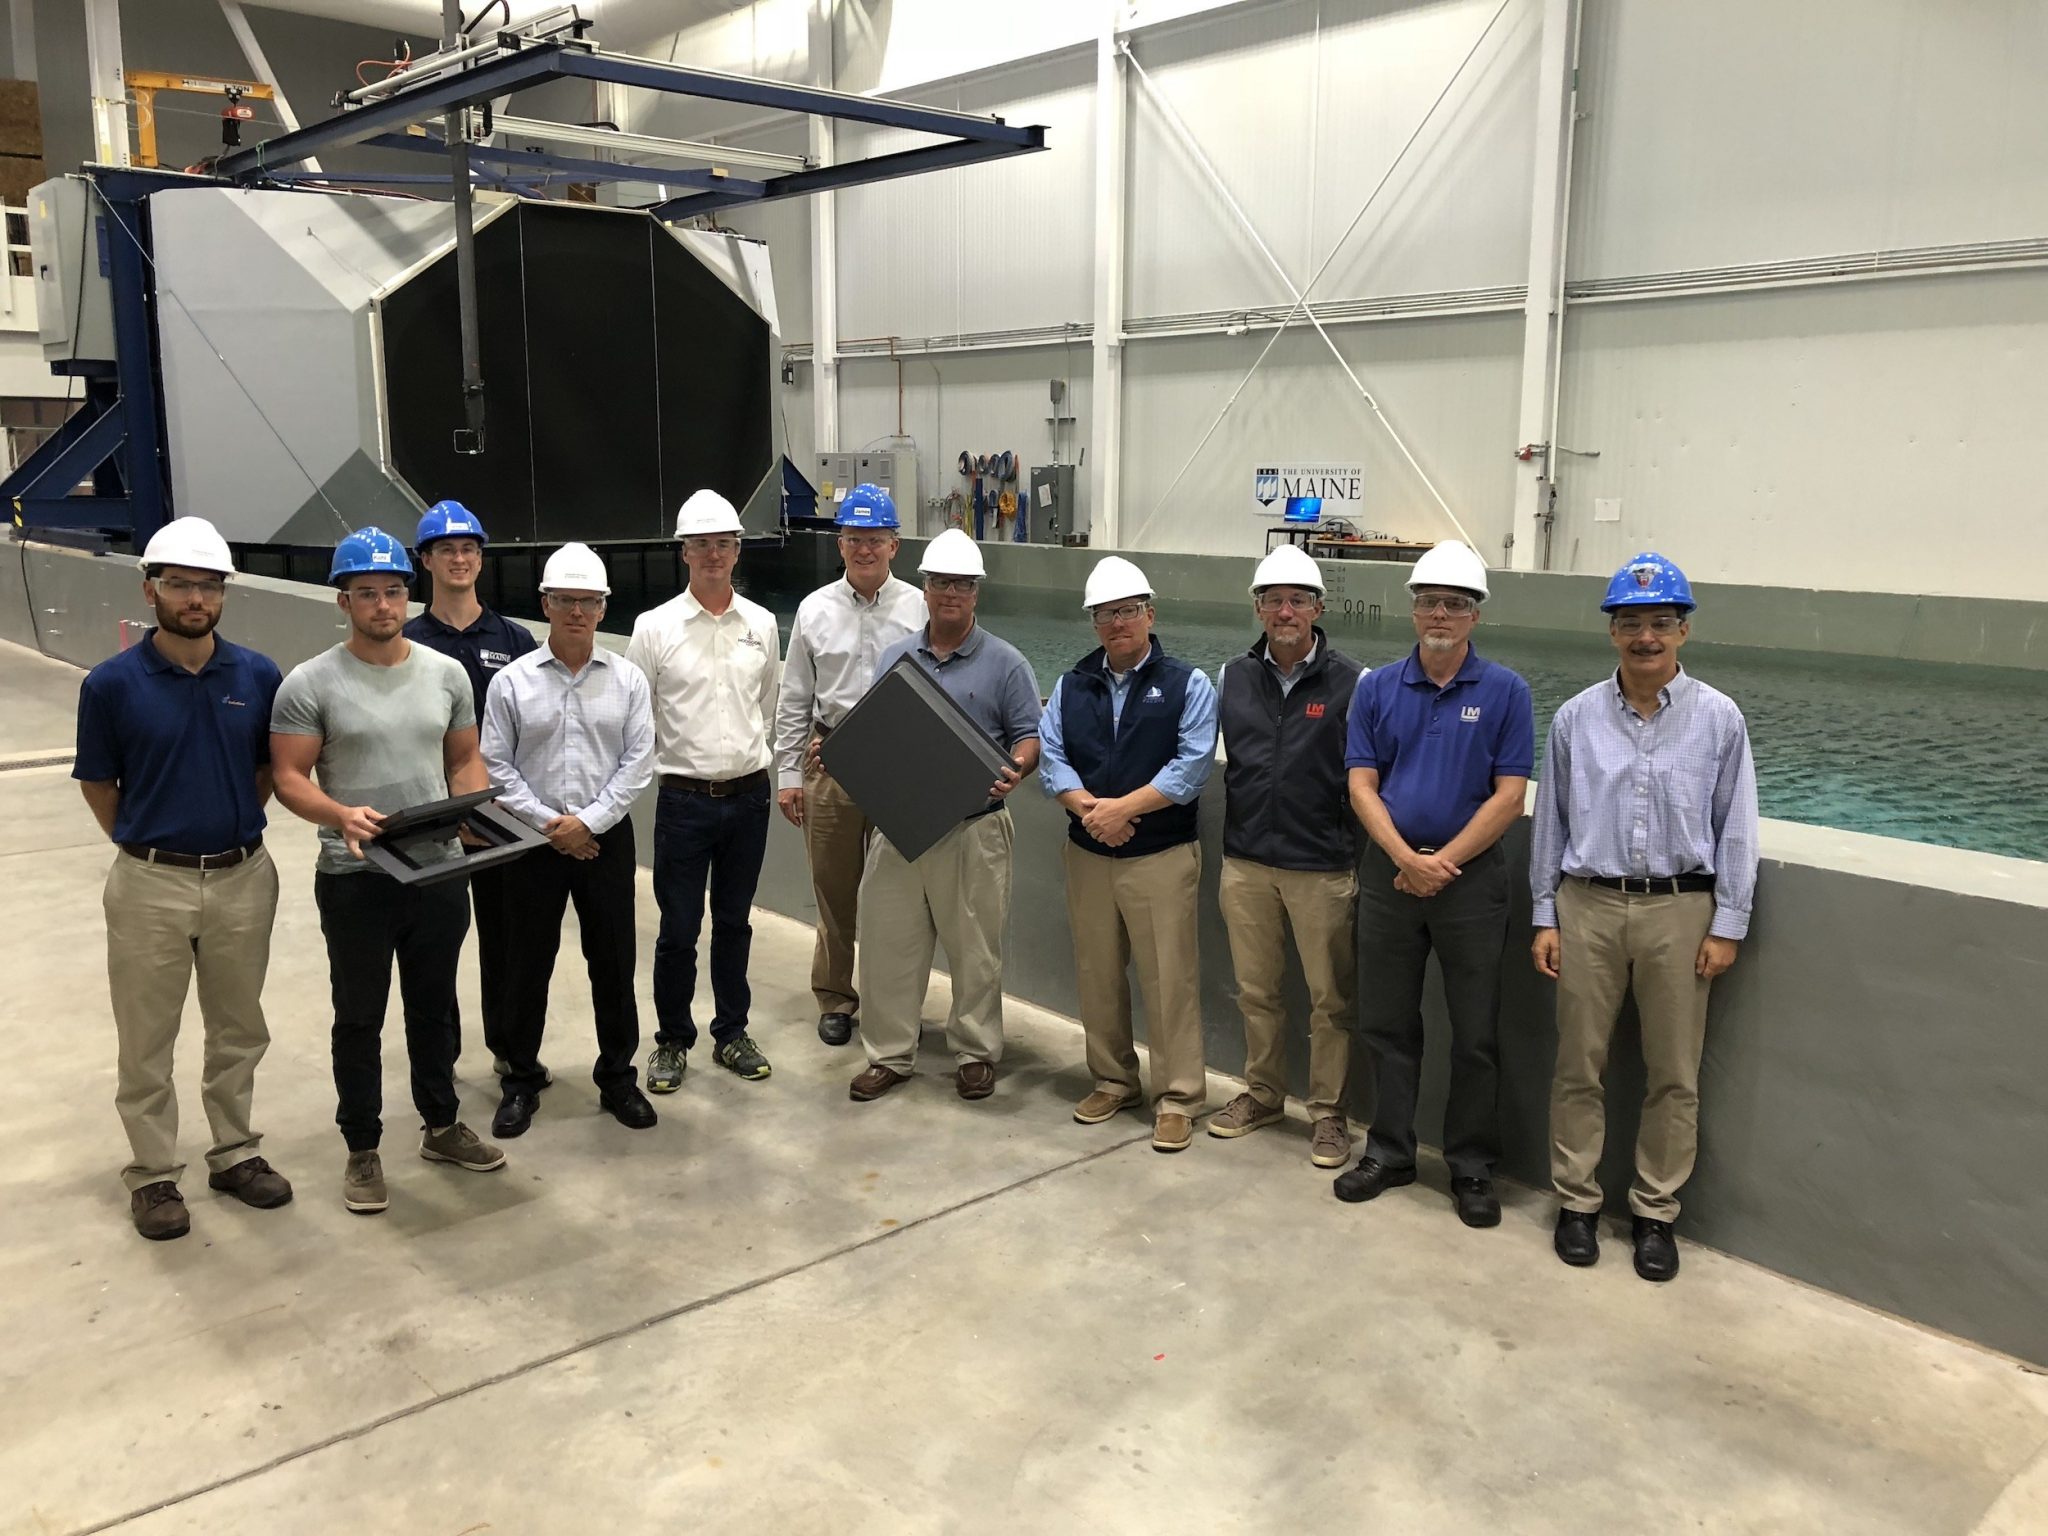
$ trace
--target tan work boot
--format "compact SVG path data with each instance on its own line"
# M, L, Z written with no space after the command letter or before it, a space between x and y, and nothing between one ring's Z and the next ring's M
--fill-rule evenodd
M1237 1095L1219 1112L1208 1120L1207 1128L1210 1135L1223 1138L1236 1138L1284 1119L1284 1111L1280 1108L1267 1106L1248 1091Z
M167 1240L185 1236L190 1226L189 1215L175 1182L164 1180L139 1187L131 1193L131 1218L139 1234L150 1240Z
M364 1151L352 1151L348 1156L344 1177L344 1204L349 1211L360 1213L376 1213L387 1209L388 1199L379 1151L372 1149Z
M1098 1090L1083 1098L1072 1113L1076 1122L1086 1124L1103 1123L1124 1109L1137 1107L1142 1101L1141 1095Z
M1155 1150L1163 1152L1175 1152L1186 1149L1191 1143L1193 1124L1190 1116L1172 1111L1160 1111L1156 1117L1152 1145Z
M458 1122L441 1130L423 1129L419 1153L426 1160L450 1163L471 1171L491 1171L502 1167L506 1161L505 1153L497 1146L480 1138L464 1124Z
M1318 1168L1343 1167L1348 1161L1351 1148L1351 1139L1347 1121L1341 1114L1318 1118L1312 1129L1311 1163Z

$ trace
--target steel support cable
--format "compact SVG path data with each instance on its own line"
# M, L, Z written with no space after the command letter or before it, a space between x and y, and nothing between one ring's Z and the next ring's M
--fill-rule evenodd
M197 333L287 456L333 515L344 533L353 531L348 522L293 450L290 444L264 411L256 398L178 294L164 283L152 255L95 183L92 190L107 211L111 222L130 240L154 276L158 293L169 297Z
M1267 343L1155 505L1152 516L1158 515L1235 405L1243 392L1294 319L1308 305L1308 296L1314 290L1452 90L1512 0L1502 0L1498 6L1356 214L1321 265L1317 268ZM1392 434L1396 445L1455 525L1457 520L1397 434Z

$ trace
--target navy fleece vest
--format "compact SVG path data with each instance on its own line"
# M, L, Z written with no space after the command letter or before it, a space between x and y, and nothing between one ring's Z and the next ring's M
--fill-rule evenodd
M1063 677L1060 687L1062 740L1067 759L1089 793L1100 798L1118 798L1146 785L1178 754L1180 725L1192 667L1165 654L1155 637L1150 655L1131 679L1119 721L1114 723L1104 650L1098 648ZM1084 830L1078 817L1070 816L1070 840L1090 852L1118 858L1140 857L1193 841L1199 836L1197 802L1146 813L1138 822L1131 840L1116 848L1105 847Z

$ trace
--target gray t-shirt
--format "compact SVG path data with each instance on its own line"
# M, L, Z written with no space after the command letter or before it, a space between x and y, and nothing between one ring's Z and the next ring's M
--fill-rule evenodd
M323 741L314 770L321 790L342 805L367 805L387 814L448 796L443 744L447 733L476 725L470 682L461 664L415 641L405 661L389 668L362 662L341 643L294 668L278 688L270 727L278 734L317 736ZM375 868L350 854L338 830L322 827L317 870L326 873L360 873ZM440 857L457 857L460 849L453 842L440 849ZM415 854L424 861L434 860L429 847Z

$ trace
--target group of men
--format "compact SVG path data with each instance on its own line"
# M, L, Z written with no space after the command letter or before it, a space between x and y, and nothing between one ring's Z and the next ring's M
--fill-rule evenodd
M75 776L118 846L105 898L133 1221L146 1237L185 1233L169 1061L190 974L200 975L211 1186L260 1207L292 1198L250 1125L250 1087L267 1039L260 998L278 877L260 843L268 794L322 829L314 884L332 977L334 1070L349 1209L382 1211L380 1035L395 960L423 1158L481 1172L503 1167L505 1154L459 1120L455 963L474 911L485 1037L502 1084L493 1136L523 1135L552 1076L538 1058L564 909L575 903L592 990L600 1106L630 1129L657 1121L636 1080L633 803L655 778L656 1030L645 1087L676 1092L694 1043L697 950L709 897L712 1061L747 1082L772 1072L750 1032L750 911L766 848L770 797L804 838L818 910L810 981L824 1044L863 1046L850 1097L872 1103L912 1078L934 949L944 946L953 987L945 1034L962 1100L992 1095L1004 1046L1002 972L1015 832L1006 800L1031 773L1068 814L1063 866L1091 1088L1072 1111L1086 1125L1150 1106L1154 1148L1183 1151L1208 1103L1198 968L1199 801L1222 746L1225 794L1219 895L1246 1034L1246 1088L1207 1121L1212 1137L1238 1138L1284 1119L1289 1028L1282 984L1290 941L1308 988L1310 1163L1329 1169L1352 1161L1346 1098L1354 1018L1375 1066L1367 1145L1334 1192L1354 1203L1415 1180L1425 967L1434 953L1442 975L1452 1069L1442 1142L1457 1215L1471 1227L1494 1226L1501 965L1511 914L1505 832L1523 814L1536 754L1528 685L1472 648L1489 573L1464 543L1435 545L1409 576L1417 646L1402 663L1368 671L1328 642L1320 568L1292 544L1266 555L1250 586L1259 639L1210 678L1160 645L1150 582L1127 558L1097 561L1082 597L1098 643L1041 699L1028 661L976 619L986 566L977 542L956 528L929 541L913 585L894 576L899 520L886 492L860 486L839 507L841 576L804 599L783 655L773 614L734 591L742 527L728 500L700 490L677 517L687 587L637 620L623 661L595 643L609 591L602 560L578 543L553 553L541 579L545 642L478 602L483 525L454 502L429 510L412 545L434 582L429 610L406 622L411 566L404 544L374 528L343 539L330 572L350 635L290 674L215 634L233 562L209 524L180 518L153 538L141 562L157 629L85 679ZM1629 1198L1637 1272L1657 1281L1677 1273L1677 1192L1693 1170L1707 991L1746 935L1757 869L1755 776L1740 710L1678 665L1695 600L1675 565L1646 553L1615 574L1604 603L1618 668L1557 711L1533 814L1534 963L1558 984L1558 1050L1550 1114L1559 1257L1575 1266L1597 1261L1606 1051L1625 993L1635 991L1649 1076ZM982 807L913 859L900 853L826 770L822 743L901 658L923 668L1009 758ZM393 811L492 785L551 845L491 870L402 884L362 857ZM1148 1020L1150 1099L1133 1042L1132 962Z

